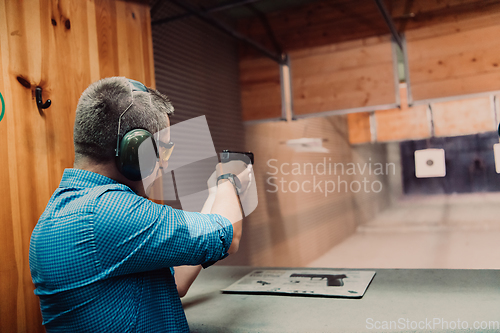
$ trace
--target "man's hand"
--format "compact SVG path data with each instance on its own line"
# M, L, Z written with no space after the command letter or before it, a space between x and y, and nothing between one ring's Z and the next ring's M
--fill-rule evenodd
M237 176L241 186L237 193L241 194L244 192L250 187L252 180L251 178L252 174L252 164L247 165L243 161L235 160L225 163L218 163L216 170L217 174L217 178L225 174L232 174Z

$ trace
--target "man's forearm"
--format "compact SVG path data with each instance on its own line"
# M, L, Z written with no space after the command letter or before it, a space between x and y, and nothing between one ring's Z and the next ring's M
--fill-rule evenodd
M237 251L242 232L242 217L243 217L239 200L235 189L231 182L227 180L220 181L213 205L210 213L222 215L228 219L233 224L233 239L228 253L233 253Z
M237 195L236 190L232 184L232 183L227 180L223 180L219 182L218 188L212 208L210 213L215 214L219 214L225 217L230 220L233 224L237 222L242 220L242 214L239 199Z
M180 266L174 267L175 273L175 282L177 285L177 290L179 294L179 297L184 297L189 289L189 288L199 274L201 269L201 265L196 266ZM215 203L218 191L215 191L210 193L201 210L201 213L206 214L219 214L225 217L227 217L222 214L227 214L224 207L218 207L216 212L212 211ZM225 199L220 196L218 200L220 201ZM233 226L233 240L234 238L234 224ZM221 191L228 191L225 188ZM239 243L239 237L237 242ZM233 245L233 242L230 244Z
M215 201L216 193L210 193L208 197L204 204L204 205L200 212L204 214L210 214L214 203Z
M177 287L178 292L180 297L184 297L191 285L194 281L199 273L201 269L201 264L196 266L180 266L174 267L175 273L175 280Z

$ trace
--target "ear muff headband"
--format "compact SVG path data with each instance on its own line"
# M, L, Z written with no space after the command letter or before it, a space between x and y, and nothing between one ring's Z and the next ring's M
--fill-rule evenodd
M118 170L128 179L134 181L138 181L148 176L153 172L157 162L159 159L159 152L152 134L148 131L144 129L135 129L125 133L124 137L120 140L120 135L121 119L126 112L130 109L134 102L133 91L149 92L148 91L147 87L139 81L127 79L130 86L132 101L125 110L121 113L118 121L117 144L115 158ZM146 152L146 155L141 164L139 161L139 146L148 139L152 142L152 151ZM152 155L153 151L156 159L151 156L151 158L147 155ZM144 147L147 151L151 147Z
M118 155L116 158L116 164L119 171L128 179L134 181L138 181L152 174L159 159L159 152L152 134L148 131L144 129L135 129L126 133L120 142ZM151 146L141 147L143 156L140 164L139 159L139 148L143 143L147 145L151 142ZM148 138L149 142L145 142ZM154 154L156 158L152 158Z

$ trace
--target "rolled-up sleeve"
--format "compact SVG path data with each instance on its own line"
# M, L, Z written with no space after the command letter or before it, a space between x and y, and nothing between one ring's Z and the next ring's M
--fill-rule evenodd
M95 242L95 257L102 274L109 276L114 276L175 266L185 265L210 264L226 257L232 241L233 233L232 225L228 219L216 214L204 214L179 210L163 205L156 204L129 191L117 190L108 190L96 197L91 221Z

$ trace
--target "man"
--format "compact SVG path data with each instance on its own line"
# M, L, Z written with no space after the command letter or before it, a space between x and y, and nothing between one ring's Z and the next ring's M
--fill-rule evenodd
M211 214L185 212L154 203L145 198L144 177L154 177L159 168L165 168L173 147L167 131L160 131L169 127L169 116L174 109L166 97L136 81L114 76L91 84L83 93L77 107L74 131L75 161L73 169L66 169L59 186L52 196L33 232L30 244L30 269L35 288L35 294L39 296L44 325L48 332L176 332L189 330L179 297L184 295L200 270L200 266L179 266L186 265L209 265L237 251L241 234L242 213L235 185L235 174L244 185L250 172L239 163L232 162L219 165L211 181L219 180L216 193L203 210ZM149 139L156 158L147 170L138 167L137 152Z

